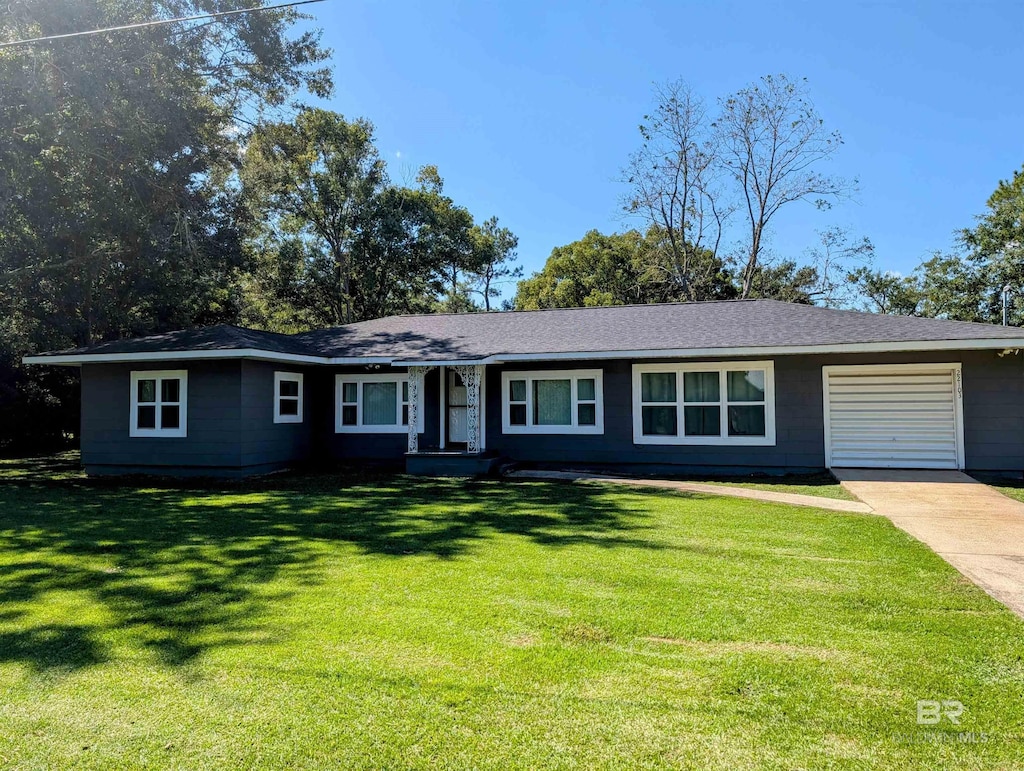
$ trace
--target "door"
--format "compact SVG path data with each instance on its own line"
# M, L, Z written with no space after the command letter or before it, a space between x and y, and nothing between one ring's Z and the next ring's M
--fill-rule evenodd
M455 443L468 443L468 413L467 409L468 401L467 389L456 372L450 371L448 381L448 441Z
M823 375L826 466L831 467L954 469L964 468L961 371L960 364L932 365L876 365L823 367Z

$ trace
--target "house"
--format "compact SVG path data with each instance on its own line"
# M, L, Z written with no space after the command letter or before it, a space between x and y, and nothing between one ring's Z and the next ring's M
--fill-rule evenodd
M26 363L80 366L82 409L81 444L84 467L91 474L242 475L267 472L307 460L397 461L415 473L475 473L491 469L499 458L541 465L569 465L656 471L806 471L832 467L948 468L1020 473L1024 466L1024 330L965 322L869 314L764 300L746 300L497 313L397 316L289 336L222 325L29 356Z

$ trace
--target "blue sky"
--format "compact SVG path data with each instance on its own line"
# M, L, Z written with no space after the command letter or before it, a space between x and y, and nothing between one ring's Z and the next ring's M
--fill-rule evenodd
M825 213L797 203L778 214L770 245L777 255L800 257L821 229L838 224L873 239L879 266L907 273L935 250L951 248L955 229L969 225L999 181L1024 163L1024 45L1024 2L854 2L465 3L332 0L308 7L333 51L336 91L328 106L350 117L365 116L376 124L378 145L395 180L411 179L419 165L435 163L446 181L446 191L480 220L494 214L520 237L519 257L528 274L541 267L553 247L578 239L589 229L620 230L634 224L620 216L618 172L638 143L637 125L652 104L652 82L682 78L710 102L772 72L808 78L813 101L829 127L841 130L846 144L826 171L859 180L858 197Z

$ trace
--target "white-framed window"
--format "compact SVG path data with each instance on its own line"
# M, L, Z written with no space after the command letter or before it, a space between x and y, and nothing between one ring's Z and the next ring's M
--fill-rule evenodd
M281 372L274 372L274 423L303 423L303 373Z
M776 441L775 423L774 368L772 360L748 362L716 362L633 365L632 390L634 444L749 445L774 445Z
M404 374L338 374L336 378L336 433L404 433L408 432L409 398L408 376ZM419 432L423 431L422 408L417 428Z
M187 433L187 370L168 371L131 371L130 376L130 437L185 437Z
M603 434L603 372L599 369L563 370L502 372L502 429L505 434Z

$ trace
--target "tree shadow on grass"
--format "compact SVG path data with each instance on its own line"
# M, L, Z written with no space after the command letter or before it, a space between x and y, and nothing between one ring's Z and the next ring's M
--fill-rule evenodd
M113 660L106 635L116 629L168 666L182 666L214 647L260 643L267 638L260 621L269 604L288 601L291 590L323 581L323 560L341 547L396 562L411 556L454 560L492 537L513 536L550 548L586 545L598 548L661 549L647 534L646 512L629 496L592 486L544 483L421 479L395 475L288 475L250 482L180 486L148 483L74 482L0 485L0 609L0 662L22 662L38 670L77 669ZM101 623L80 619L53 624L52 592L74 607L82 601L100 606Z

